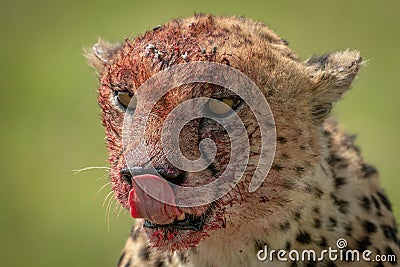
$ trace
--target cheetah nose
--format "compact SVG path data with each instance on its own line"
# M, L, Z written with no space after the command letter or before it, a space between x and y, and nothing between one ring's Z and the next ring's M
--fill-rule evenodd
M158 174L162 177L167 180L173 180L179 177L180 173L176 172L169 172L163 169L158 169L156 170Z
M149 168L138 167L135 167L131 168L125 168L121 170L120 171L121 178L122 180L130 185L132 185L132 177L133 177L145 174L153 174L159 176L160 176L166 180L174 184L179 185L182 183L185 178L185 173L177 170L174 170L162 168L156 168L154 173L154 169L152 170L147 169Z

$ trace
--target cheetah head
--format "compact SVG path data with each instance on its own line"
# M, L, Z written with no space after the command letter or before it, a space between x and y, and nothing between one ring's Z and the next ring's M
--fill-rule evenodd
M320 190L318 181L312 175L322 156L320 137L321 125L328 115L333 104L348 89L362 63L358 52L346 51L333 53L300 61L284 40L279 37L263 24L244 19L197 15L190 18L172 21L133 39L126 39L123 43L111 44L101 40L86 54L92 64L97 68L100 82L98 101L102 110L102 120L106 130L112 184L115 195L123 207L127 208L135 218L143 218L143 229L154 246L162 250L179 250L195 246L201 241L218 232L232 233L245 229L255 234L283 221L311 194L318 194ZM210 203L193 207L182 207L174 204L177 197L171 185L194 187L207 184L218 178L226 170L231 154L230 139L225 129L214 120L207 118L196 118L190 121L178 132L179 148L186 159L195 160L201 156L200 142L206 138L213 140L216 148L215 159L205 168L196 172L183 171L168 160L161 138L161 132L168 115L181 103L199 97L212 99L203 105L211 112L222 117L227 117L226 106L230 107L243 123L247 132L244 136L249 140L249 156L247 165L240 181L227 193ZM258 123L251 109L240 97L225 87L204 83L195 83L176 86L163 95L151 108L151 112L145 116L143 109L159 88L148 86L144 94L138 95L138 88L159 72L182 63L199 61L220 63L235 68L248 77L258 86L269 105L275 120L276 138L275 157L265 180L255 192L248 192L249 184L257 166L260 155L261 134ZM138 120L145 120L146 127L142 135L130 130L130 146L123 145L124 116L128 111ZM139 187L140 182L149 188L154 188L170 202L166 204L151 197ZM205 192L210 196L216 192Z

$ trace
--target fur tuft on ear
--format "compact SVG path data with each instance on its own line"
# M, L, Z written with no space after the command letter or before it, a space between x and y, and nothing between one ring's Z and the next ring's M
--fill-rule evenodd
M309 75L314 85L311 99L313 108L311 112L316 122L322 122L329 114L333 103L339 100L343 93L347 91L362 65L362 59L358 51L351 51L348 50L340 52L336 52L318 57L310 57L305 63L309 71Z
M122 47L120 43L115 43L113 44L108 42L101 39L100 38L96 44L95 44L90 48L84 49L84 52L87 59L91 65L97 69L99 75L101 75L105 68L110 62L112 58L121 47Z

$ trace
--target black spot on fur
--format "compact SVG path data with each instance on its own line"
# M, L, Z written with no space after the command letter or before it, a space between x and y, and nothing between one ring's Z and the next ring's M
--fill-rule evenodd
M361 239L357 241L357 250L361 252L365 251L371 244L370 238L367 236L366 236Z
M296 240L299 242L303 244L309 244L311 242L311 238L309 234L310 233L305 232L301 232L297 235Z
M290 266L291 267L297 267L298 266L297 262L293 261Z
M327 162L328 162L330 166L334 166L335 168L342 169L348 167L349 162L339 156L333 153L332 152L328 158L327 157Z
M213 162L211 163L207 166L207 169L211 171L212 175L215 176L217 175L219 171L217 169L214 163Z
M315 207L315 209L314 207L312 211L316 213L317 214L319 214L320 210L319 207Z
M280 171L284 169L284 167L282 165L278 164L273 164L271 168L274 170Z
M306 267L315 267L316 266L316 262L314 261L309 261L306 265Z
M258 252L259 250L263 250L265 245L265 243L263 243L263 242L259 240L255 240L255 251Z
M157 267L163 267L165 266L164 261L160 256L159 259L158 257L154 263L154 266Z
M349 202L345 200L338 199L332 192L331 194L331 199L332 199L334 203L338 208L341 213L346 214L348 210Z
M287 251L289 251L291 248L291 244L288 240L288 242L286 242L284 250L285 249Z
M290 157L288 154L284 153L282 155L283 160L284 159L289 159Z
M301 213L298 211L296 211L294 215L294 217L295 221L299 221L301 217Z
M328 164L332 166L337 164L341 162L342 160L342 158L341 158L336 155L332 153L327 160L328 163L330 163Z
M299 146L300 150L304 150L302 151L306 150L306 147L304 145L301 145Z
M320 219L316 218L314 218L314 227L318 229L321 228L321 223Z
M363 177L364 178L369 178L375 174L377 173L377 171L372 165L365 163L363 163L361 169L362 167Z
M384 235L386 238L395 242L397 241L396 232L394 228L388 225L381 225L381 228L384 234Z
M269 198L265 196L261 196L259 201L261 202L259 203L266 203L270 201L270 199Z
M327 267L337 267L337 266L334 262L330 261L329 260L326 264Z
M380 192L377 193L382 203L388 210L392 211L391 204L387 197L386 196L386 195Z
M395 254L391 248L390 247L386 247L385 252L385 253L387 256L390 255L395 255ZM397 258L395 257L394 261L390 262L391 265L396 265L397 263Z
M367 232L371 233L375 233L377 230L377 226L373 223L369 221L365 220L367 221L364 221L362 225L364 230Z
M123 266L126 267L130 267L131 265L131 259L127 260L129 261Z
M277 142L281 144L283 144L287 143L287 139L286 138L282 136L278 136L277 138Z
M290 223L291 222L287 221L286 222L280 225L280 228L281 230L286 232L290 227Z
M150 258L150 252L151 254L150 247L147 245L146 245L142 247L139 253L139 258L140 256L143 260L148 261Z
M344 228L346 232L346 235L350 237L351 237L352 233L352 231L353 229L351 224L347 224Z
M287 46L289 45L289 41L285 39L281 38L283 39L281 39L283 43Z
M325 129L323 131L323 135L327 137L330 137L331 136L331 132Z
M180 262L185 263L183 264L188 263L188 258L182 253L178 253L179 258Z
M345 135L344 138L341 143L344 146L348 149L352 149L356 151L358 154L360 151L360 149L356 146L354 144L355 138L356 140L356 135Z
M123 258L124 260L125 255L125 251L123 251L118 261L117 267L118 266L120 266L122 262Z
M376 198L372 195L371 196L372 201L375 206L377 210L380 210L380 205Z
M383 263L381 262L379 262L375 265L373 266L377 267L384 267Z
M346 184L347 183L346 178L342 177L335 177L335 188L337 189L342 186Z
M322 248L326 248L328 246L327 241L325 237L321 237L321 239L318 243L318 245Z
M361 206L367 211L369 211L371 208L371 203L370 199L366 196L364 196L361 201Z
M314 187L314 191L313 191L314 193L317 197L318 198L320 199L324 194L324 193L320 188L316 187Z
M333 231L333 230L337 225L337 220L335 218L331 217L329 217L329 221L328 230Z

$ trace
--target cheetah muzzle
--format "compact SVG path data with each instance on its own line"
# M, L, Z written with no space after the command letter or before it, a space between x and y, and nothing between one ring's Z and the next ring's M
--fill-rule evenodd
M163 228L170 232L177 230L189 230L200 231L205 223L207 213L197 216L190 214L187 215L180 211L174 206L164 204L147 195L142 189L136 185L134 189L130 190L129 198L130 212L133 218L145 218L143 226L152 229L158 229ZM181 181L186 176L182 173L172 173L162 169L157 170L158 175L150 175L147 171L137 167L135 170L124 169L120 171L124 181L128 183L133 188L133 180L142 179L146 182L153 181L148 185L157 188L164 188L163 192L168 192L172 195L168 197L174 198L173 194L165 180ZM132 178L132 173L138 174ZM135 195L140 194L140 196Z

